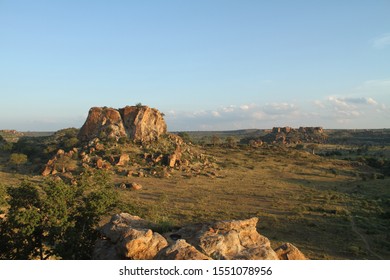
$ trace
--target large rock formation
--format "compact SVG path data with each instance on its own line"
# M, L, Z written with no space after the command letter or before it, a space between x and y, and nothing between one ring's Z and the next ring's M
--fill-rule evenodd
M270 241L265 237L259 234L256 228L258 220L256 217L245 220L222 221L210 224L201 224L188 226L184 227L177 231L168 233L163 236L149 229L152 225L141 218L124 213L120 214L114 215L110 222L101 228L102 238L97 241L93 254L93 259L156 259L185 260L189 259L194 260L222 259L229 260L253 260L306 259L304 255L295 247L288 243L278 248L276 252L271 248Z
M295 129L290 127L274 127L271 132L261 138L262 141L269 143L293 144L304 143L322 143L327 140L327 136L324 132L323 127L300 127L299 129Z
M94 107L90 109L89 114L86 121L80 130L78 137L80 141L89 141L95 138L104 138L115 139L117 140L122 137L126 137L137 142L148 142L156 140L168 130L162 114L156 109L145 106L126 106L126 108L116 109L104 107Z

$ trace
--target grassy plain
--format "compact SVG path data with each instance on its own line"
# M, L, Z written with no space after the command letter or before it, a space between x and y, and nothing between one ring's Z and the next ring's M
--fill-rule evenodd
M179 171L173 173L172 178L136 178L145 187L139 192L121 191L121 210L131 212L165 226L178 226L188 223L205 222L224 219L241 219L256 216L260 218L259 231L271 239L275 246L285 242L293 243L312 259L390 259L389 213L390 207L390 178L381 179L363 180L360 175L375 172L371 167L360 166L354 162L325 158L303 151L278 147L256 148L224 148L212 146L205 148L205 153L213 155L219 167L216 176L201 175L196 177L186 177ZM120 181L124 179L117 176L116 180Z

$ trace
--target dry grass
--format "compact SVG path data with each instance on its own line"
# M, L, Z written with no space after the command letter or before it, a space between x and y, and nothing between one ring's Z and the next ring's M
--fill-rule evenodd
M117 177L116 180L136 181L145 187L140 192L120 191L121 204L118 208L123 211L129 211L158 223L166 223L172 226L179 226L183 224L225 219L238 219L256 216L260 218L259 231L271 239L275 245L288 241L296 245L312 259L372 259L378 258L370 252L359 234L353 231L350 220L355 217L358 230L367 239L371 249L383 258L390 259L389 236L384 227L390 225L388 220L380 218L385 211L386 203L377 201L377 194L380 189L389 200L389 179L384 180L362 181L353 174L360 171L347 161L331 160L302 151L289 150L276 148L249 150L215 148L209 147L206 152L216 158L220 167L218 179L204 176L185 178L180 171L174 171L172 178L129 178ZM361 194L356 193L356 186L360 186ZM370 234L365 227L369 227L374 233ZM363 188L370 188L370 192L365 192Z

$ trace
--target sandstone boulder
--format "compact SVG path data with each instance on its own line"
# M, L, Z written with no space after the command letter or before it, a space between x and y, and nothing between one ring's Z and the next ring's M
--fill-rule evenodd
M256 229L258 218L255 217L247 220L229 221L218 222L214 224L206 231L202 232L199 238L199 246L203 252L214 259L224 259L231 260L236 259L259 260L277 260L278 258L276 254L272 249L270 245L270 241L265 237L259 234Z
M133 182L129 184L126 184L126 188L128 188L132 190L140 190L142 189L142 185L134 182Z
M130 158L128 154L122 154L119 158L119 160L117 164L115 165L119 166L123 166L127 165L130 160Z
M286 243L281 246L275 249L275 251L278 256L280 260L307 260L307 259L303 253L300 250L290 243Z
M176 164L180 162L182 156L181 147L178 145L177 145L175 150L172 154L168 156L168 166L172 168L176 166Z
M150 229L151 224L139 217L123 213L113 216L110 222L101 228L102 238L98 240L93 252L94 259L128 259L141 260L145 259L194 260L224 259L229 260L252 260L307 259L294 245L288 243L280 247L275 251L271 248L270 241L265 237L259 234L256 229L258 218L254 218L243 220L223 221L210 224L197 224L184 227L174 232L166 233L164 237Z
M125 213L121 213L113 216L110 222L102 227L102 233L106 238L96 243L93 255L93 259L102 259L106 256L112 259L122 259L145 260L153 259L159 251L168 246L166 239L159 234L149 229L149 223L137 216L133 216Z

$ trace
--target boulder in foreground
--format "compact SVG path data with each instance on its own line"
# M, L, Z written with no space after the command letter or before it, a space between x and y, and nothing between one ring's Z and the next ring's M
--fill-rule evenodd
M102 238L97 241L93 254L93 259L127 259L138 260L157 259L162 260L166 259L173 260L208 260L212 259L221 260L277 260L281 259L294 260L307 259L296 247L288 242L275 250L272 249L269 239L259 234L256 228L258 221L257 217L244 220L223 221L210 224L202 224L186 226L177 231L168 233L163 236L151 230L152 224L138 217L126 213L122 213L113 216L110 222L101 228Z

